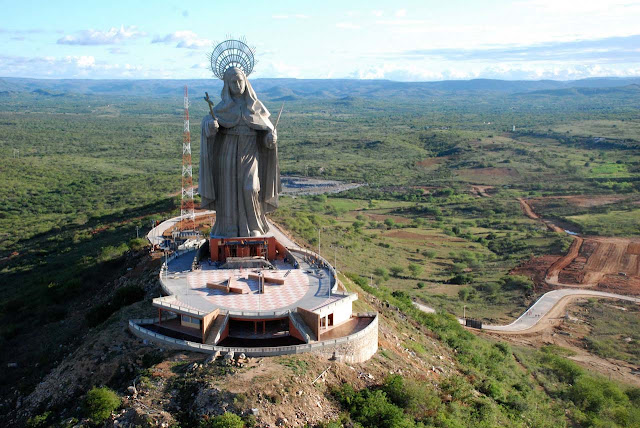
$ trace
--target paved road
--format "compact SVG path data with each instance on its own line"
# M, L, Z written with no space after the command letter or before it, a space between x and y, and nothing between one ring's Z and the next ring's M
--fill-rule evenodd
M515 332L528 330L534 326L564 298L568 296L594 297L620 299L640 303L640 298L629 296L592 290L576 289L563 289L551 291L542 296L526 311L517 319L513 322L507 325L490 325L484 324L482 328L488 330L494 331ZM435 313L436 309L417 302L413 302L414 306L426 313ZM465 320L458 319L463 325Z
M534 326L563 298L569 296L579 296L590 297L611 298L625 300L633 302L640 303L640 298L599 291L579 289L561 289L548 292L541 297L526 311L517 319L513 322L507 325L483 325L483 329L495 331L505 331L507 332L528 330Z

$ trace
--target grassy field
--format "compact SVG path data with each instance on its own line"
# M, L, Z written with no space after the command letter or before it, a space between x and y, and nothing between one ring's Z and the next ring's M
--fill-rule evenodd
M513 319L534 299L537 291L529 279L508 274L530 256L561 253L567 243L521 212L517 198L577 195L626 197L606 205L584 206L557 203L542 215L568 219L586 232L613 235L639 235L637 196L640 191L640 139L637 122L638 99L634 95L614 93L558 98L545 94L517 95L442 93L427 99L407 99L403 97L295 99L287 102L278 130L281 172L361 182L366 186L335 196L285 198L272 217L312 248L317 248L319 228L321 252L348 278L364 279L368 291L412 314L409 299L417 299L446 312L461 315L464 305L469 316L497 322ZM145 234L153 220L177 214L182 142L182 99L178 96L153 98L70 94L55 97L28 93L0 93L0 192L0 292L0 364L20 360L19 369L1 372L0 393L29 393L78 343L94 326L130 300L114 292L136 256L136 226ZM494 382L500 382L500 372L483 366L496 351L484 342L477 342L489 358L481 364L461 357L462 371L490 373ZM424 320L447 346L472 343L468 336L450 336L437 326L447 317ZM500 406L512 406L508 412L535 412L521 404L494 397L483 402L506 421ZM199 156L197 118L192 121L195 178ZM206 103L192 103L191 117L204 117ZM418 354L427 341L401 340ZM530 373L543 368L542 356L532 356ZM282 101L266 99L267 108L277 112ZM488 185L487 196L478 196L472 186ZM462 399L447 411L466 413ZM368 309L361 301L353 309ZM511 384L505 389L511 394L517 388Z
M576 315L583 319L590 328L589 335L583 339L585 348L604 358L613 358L628 362L635 365L640 365L640 349L638 345L640 340L640 310L637 305L625 302L608 302L591 300L584 304L580 304L576 310Z
M613 210L607 213L591 214L585 214L574 216L567 216L566 219L578 225L584 234L607 236L636 236L640 235L640 208L626 211L621 211Z

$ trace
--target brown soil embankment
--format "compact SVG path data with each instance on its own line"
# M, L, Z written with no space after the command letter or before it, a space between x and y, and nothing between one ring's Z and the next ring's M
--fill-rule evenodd
M575 237L566 255L562 257L555 262L549 267L545 280L548 284L558 286L562 286L566 284L559 283L559 273L573 262L576 258L583 243L583 239L579 237Z

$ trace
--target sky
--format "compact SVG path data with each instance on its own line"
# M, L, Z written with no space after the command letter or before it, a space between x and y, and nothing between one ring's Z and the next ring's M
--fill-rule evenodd
M198 1L91 0L77 1L0 0L0 77L115 79L177 79L214 78L208 57L216 44L228 38L244 37L255 50L257 62L251 77L390 79L400 81L428 81L482 78L514 80L564 80L608 76L640 76L640 0L540 0L496 1L424 0L409 1L343 0Z

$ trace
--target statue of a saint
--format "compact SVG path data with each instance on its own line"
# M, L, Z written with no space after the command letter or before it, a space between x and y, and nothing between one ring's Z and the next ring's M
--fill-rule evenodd
M199 177L199 190L202 208L216 210L216 221L212 231L213 237L251 237L265 235L269 229L265 215L277 208L279 195L281 188L277 149L277 133L269 118L270 113L258 99L255 92L242 70L237 67L229 67L224 72L221 102L212 109L214 117L210 114L203 119L201 127L201 153Z

